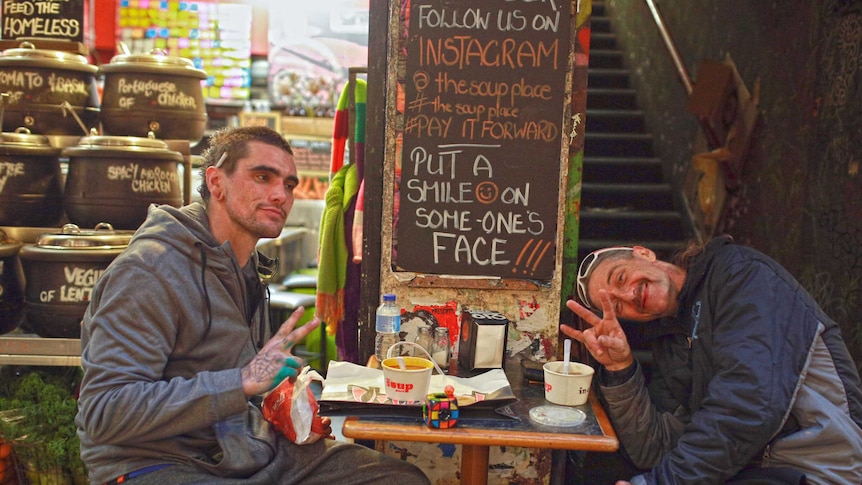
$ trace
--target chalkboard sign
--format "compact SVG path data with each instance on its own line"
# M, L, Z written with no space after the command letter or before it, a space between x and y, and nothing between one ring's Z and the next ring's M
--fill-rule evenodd
M307 138L285 135L291 146L298 171L302 173L311 174L329 175L332 159L332 143L331 139L323 139Z
M412 0L407 27L403 145L398 193L396 243L393 259L398 270L429 273L551 280L555 262L562 140L571 15L569 2L518 0Z
M9 40L24 38L46 38L82 42L84 31L84 0L3 0L2 5L2 38Z

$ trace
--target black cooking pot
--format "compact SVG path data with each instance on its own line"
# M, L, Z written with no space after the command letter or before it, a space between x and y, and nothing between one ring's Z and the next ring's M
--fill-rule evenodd
M0 229L0 334L9 332L18 327L23 319L24 313L24 276L18 255L23 244L9 238L4 231Z
M116 231L108 224L100 224L93 230L82 230L74 224L67 224L57 233L42 234L34 244L23 245L19 254L26 282L25 295L25 320L22 327L43 337L66 338L79 338L81 320L88 304L94 285L111 262L127 247L133 231Z
M63 214L60 160L60 149L53 147L45 136L32 134L25 128L19 128L13 133L0 133L0 212L0 225L13 226L51 227L58 225Z
M4 93L3 101L5 109L2 122L2 131L10 132L21 126L31 129L31 133L49 135L82 136L98 124L99 99L95 79L99 67L89 64L85 56L59 51L36 49L31 42L22 42L19 48L7 49L0 54L0 93ZM79 120L86 126L81 127Z
M161 139L189 140L194 143L198 142L204 134L207 118L201 82L207 78L205 71L195 68L191 60L179 57L171 57L155 51L151 54L123 54L114 56L110 62L100 67L100 76L104 76L104 85L100 117L103 133L109 135L146 137L151 132Z
M92 227L101 222L108 222L118 229L135 229L145 220L148 206L153 203L180 207L183 202L178 165L184 160L180 153L168 149L164 141L151 138L109 136L89 136L81 138L77 145L62 150L63 157L68 157L68 168L63 199L65 210L70 222L82 227Z

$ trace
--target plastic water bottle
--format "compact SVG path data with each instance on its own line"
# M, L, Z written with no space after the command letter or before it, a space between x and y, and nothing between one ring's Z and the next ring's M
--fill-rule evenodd
M383 294L383 303L377 308L376 315L376 327L375 354L380 364L387 356L390 347L400 340L401 313L396 303L396 296L391 293Z

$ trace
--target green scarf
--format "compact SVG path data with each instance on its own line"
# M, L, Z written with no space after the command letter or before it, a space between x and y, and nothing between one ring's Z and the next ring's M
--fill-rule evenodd
M357 194L359 186L356 165L348 164L337 171L331 181L325 197L325 205L321 221L318 261L317 301L316 306L317 315L326 326L329 334L335 334L338 324L344 316L344 291L347 275L348 251L345 236L345 226L344 217L345 211L353 197Z

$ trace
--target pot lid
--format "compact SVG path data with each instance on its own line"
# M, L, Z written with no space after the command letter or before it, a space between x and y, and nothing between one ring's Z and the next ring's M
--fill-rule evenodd
M63 226L60 233L50 233L41 235L37 240L35 245L42 248L59 249L73 249L80 250L97 249L101 250L126 248L135 231L120 231L114 230L111 224L102 222L96 225L95 230L88 230L80 229L76 224L67 224Z
M6 232L2 229L0 229L0 257L4 257L3 258L17 255L19 251L23 244L9 237Z
M103 71L111 71L129 68L132 70L139 69L147 72L152 71L168 71L172 73L189 75L205 79L207 76L203 70L197 69L192 61L182 57L168 56L163 50L155 49L148 54L120 54L113 57L108 65L101 66Z
M148 137L97 135L92 135L81 138L77 145L67 148L62 151L63 156L123 156L135 158L182 161L184 156L179 152L170 150L166 142L155 138L154 134L150 132Z
M76 146L82 147L97 148L134 149L163 150L168 150L167 142L151 137L118 136L104 135L89 135L81 138Z
M98 70L98 67L90 64L87 58L81 55L68 52L42 49L37 49L33 43L26 41L21 43L18 48L12 48L4 50L0 56L0 60L7 61L19 61L39 63L58 63L73 69L90 71L94 73Z
M24 127L19 127L13 132L6 132L0 133L0 144L7 147L44 148L51 148L52 146L46 136L37 134L32 134L28 128Z

